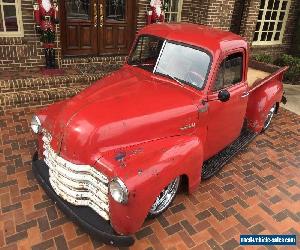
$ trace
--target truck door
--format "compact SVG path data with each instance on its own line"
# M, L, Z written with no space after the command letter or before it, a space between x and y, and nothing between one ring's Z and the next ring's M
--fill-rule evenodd
M231 143L239 136L242 128L247 106L248 94L248 87L244 72L245 64L245 52L241 50L226 55L219 66L215 79L210 88L208 96L208 127L204 158L207 159L214 155Z

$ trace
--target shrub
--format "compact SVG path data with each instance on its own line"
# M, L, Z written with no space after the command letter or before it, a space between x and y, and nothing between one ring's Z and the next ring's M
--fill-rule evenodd
M282 56L275 60L274 64L280 66L289 66L289 70L285 73L285 80L292 81L300 81L300 59L299 57L291 56L292 55L283 54Z
M271 63L272 61L272 57L270 55L266 54L256 54L258 55L254 55L252 56L254 60L261 62L267 63Z

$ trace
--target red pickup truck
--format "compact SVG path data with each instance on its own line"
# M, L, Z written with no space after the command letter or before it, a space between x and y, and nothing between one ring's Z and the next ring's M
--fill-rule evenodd
M195 191L202 180L215 175L227 161L259 133L268 127L273 116L278 110L283 94L282 77L287 68L282 68L260 80L255 78L255 69L248 70L249 49L247 44L240 36L208 27L191 24L154 24L144 28L139 32L126 63L121 69L98 81L71 99L56 103L39 111L32 119L31 126L34 132L38 134L39 149L33 158L33 169L39 181L48 194L65 213L75 220L90 233L107 244L125 246L133 245L134 239L130 235L138 231L147 217L154 217L166 210L173 200L181 184L190 192ZM247 75L250 71L254 72L249 81Z

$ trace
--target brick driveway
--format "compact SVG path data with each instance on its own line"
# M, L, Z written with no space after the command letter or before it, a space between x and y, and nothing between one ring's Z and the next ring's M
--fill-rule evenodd
M201 184L196 192L192 195L179 194L171 208L157 219L146 222L142 230L135 235L137 239L133 249L184 249L188 248L203 249L232 249L236 247L242 249L238 243L240 234L277 234L288 233L297 234L299 248L300 226L300 117L288 111L281 109L280 113L275 119L270 129L264 134L259 136L245 149L228 164L224 167L220 174ZM35 149L35 141L28 127L34 108L19 108L4 112L0 110L0 195L1 207L0 220L0 248L9 249L40 249L53 248L64 249L68 248L73 249L111 248L91 238L66 218L47 197L34 179L31 169L31 156Z

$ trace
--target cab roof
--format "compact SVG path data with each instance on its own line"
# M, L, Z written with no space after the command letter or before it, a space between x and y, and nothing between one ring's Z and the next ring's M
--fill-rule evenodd
M149 25L140 30L139 35L147 34L164 38L170 40L179 42L191 45L205 49L209 51L214 55L219 52L225 51L238 48L247 48L247 42L240 36L233 33L206 26L188 23L160 23Z

